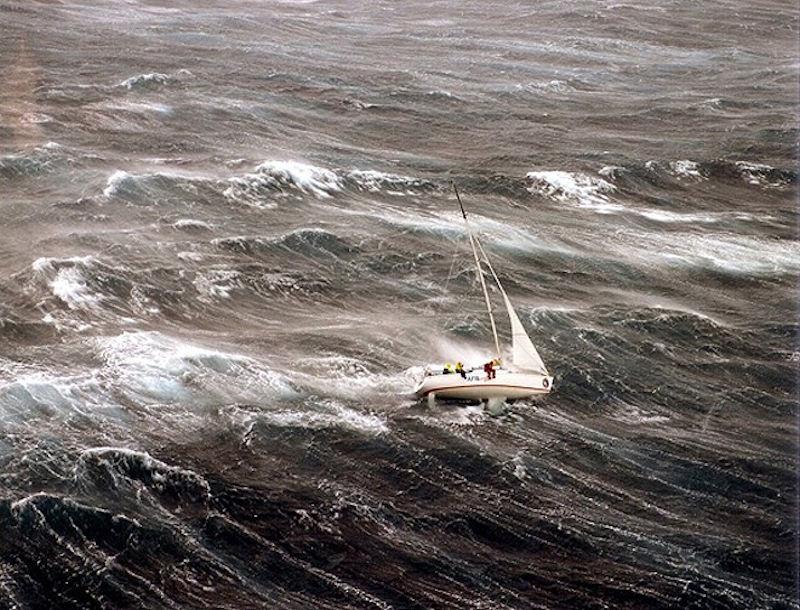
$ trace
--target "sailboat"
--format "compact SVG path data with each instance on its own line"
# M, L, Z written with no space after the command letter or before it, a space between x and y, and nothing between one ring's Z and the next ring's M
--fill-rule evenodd
M553 379L519 319L481 243L473 233L457 189L453 186L465 224L486 306L493 335L496 358L493 362L502 363L500 342L482 265L484 263L502 296L511 326L511 362L509 366L485 367L457 373L445 373L443 369L428 371L414 392L418 398L426 397L431 404L438 398L457 399L464 400L521 399L549 393L552 389Z

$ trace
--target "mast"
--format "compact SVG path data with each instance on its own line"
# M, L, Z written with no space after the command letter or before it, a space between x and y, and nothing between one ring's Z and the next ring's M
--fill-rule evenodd
M479 258L471 228L457 189L455 184L452 180L451 182L464 219L477 270L478 276L484 296L493 336L498 360L501 356L500 346L490 300Z

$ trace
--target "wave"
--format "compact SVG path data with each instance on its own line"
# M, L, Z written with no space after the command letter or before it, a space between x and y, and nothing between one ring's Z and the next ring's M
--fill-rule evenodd
M56 258L41 257L32 263L32 269L35 275L44 278L53 294L71 310L83 310L96 309L104 297L101 293L94 291L91 287L87 274L97 263L97 259L92 256Z
M142 190L146 182L166 175L158 173L143 175L135 175L122 170L115 170L108 178L103 192L103 196L108 199L119 196L128 195L142 195Z
M357 189L375 192L385 192L392 195L416 195L421 191L430 190L436 188L435 184L429 181L410 176L400 175L371 170L352 169L344 173L344 178L354 183Z
M304 255L315 255L340 256L356 252L357 248L332 232L317 228L300 228L282 235L270 238L241 236L213 239L212 244L224 250L251 255L269 252L273 253L281 249Z
M205 271L198 273L193 281L193 285L200 295L200 300L208 302L214 299L230 299L232 291L242 287L241 279L241 275L237 270L223 269Z
M118 335L85 339L82 343L85 352L100 364L80 374L55 374L43 371L29 371L15 375L13 380L0 386L0 407L4 416L24 422L40 414L49 417L67 417L90 410L104 410L152 405L185 405L192 408L233 403L270 404L277 400L293 398L299 394L296 386L284 375L245 355L215 350L193 344L153 331L128 331Z
M321 199L329 198L349 187L358 191L379 192L391 195L411 195L434 188L433 183L416 177L394 174L368 169L330 169L295 161L279 161L269 160L258 165L253 172L230 178L223 194L230 199L240 201L256 207L270 207L271 203L264 198L268 195L309 194Z
M157 73L144 73L130 77L119 83L118 86L129 90L152 88L165 85L172 82L177 82L187 77L193 76L189 70L181 69L173 74Z
M530 253L551 253L559 255L571 256L577 254L571 247L561 242L553 235L546 236L474 213L470 215L470 224L485 237L487 246L519 252ZM356 211L348 210L343 213L359 216L367 216L396 227L416 233L433 235L454 241L466 238L466 229L459 213L455 212L435 213L420 213L409 210L383 207L380 211Z
M574 203L582 207L592 208L601 213L609 213L623 210L624 206L609 201L608 194L616 191L616 187L611 183L603 179L581 173L556 170L550 171L536 171L528 172L526 176L529 191L556 201Z
M767 188L779 188L796 181L796 174L784 170L780 170L766 164L742 161L736 161L735 165L742 179L749 184Z
M103 197L110 198L118 194L127 185L131 185L135 177L127 172L120 170L116 170L111 174L107 180L106 185L103 191Z
M335 400L328 399L306 405L304 411L286 410L273 411L257 415L256 422L282 427L314 429L321 429L334 427L351 429L364 434L377 435L389 432L389 428L386 418L372 413L366 413L350 408Z
M557 79L553 79L549 81L544 81L515 84L515 90L531 93L556 93L560 94L574 92L576 88L566 81Z
M286 272L276 270L258 263L245 263L239 268L227 266L212 267L204 266L195 273L192 284L199 301L206 303L230 299L238 290L243 294L252 294L271 300L279 298L300 299L319 299L324 292L330 288L332 282L324 276L314 277L294 270ZM266 261L272 259L268 254L273 247L268 244L263 246L254 244L255 240L249 240L242 242L232 239L223 247L239 252L244 252L257 259L264 252ZM202 260L202 256L193 256L195 253L181 253L181 259L195 261ZM240 249L242 244L246 244L247 250Z
M228 198L259 204L264 190L273 191L282 191L287 188L314 195L321 198L329 198L333 192L340 191L342 187L342 179L335 173L327 169L303 163L291 161L265 161L256 167L253 173L229 179L230 186L224 193Z
M122 170L115 170L107 179L102 194L105 199L121 198L137 204L146 205L157 203L167 197L198 197L204 194L210 196L214 194L216 180L202 175L185 174L166 171L139 174L135 174Z
M666 189L670 189L675 186L674 178L679 181L690 180L696 182L704 182L709 180L726 181L743 181L749 185L770 189L784 187L797 181L797 173L793 170L776 168L767 164L745 161L735 161L720 159L698 161L687 159L668 161L649 160L641 164L611 165L603 167L598 173L603 176L613 180L620 180L634 191L640 191L641 182L650 184Z
M53 170L63 156L63 149L57 142L49 142L43 145L29 150L7 155L0 156L0 178L7 178L35 176Z
M121 393L134 404L173 403L195 403L212 404L216 402L251 402L260 403L271 398L292 396L297 392L292 383L284 376L243 355L213 350L181 341L156 332L132 331L116 336L96 340L106 373L114 377Z
M705 182L710 178L728 175L737 164L714 162L705 163L684 159L664 163L652 160L640 165L634 164L625 166L609 165L602 167L597 173L607 180L599 180L588 175L556 171L552 172L535 172L534 183L528 188L533 192L542 194L556 201L575 203L580 207L587 208L602 214L621 214L636 215L651 221L661 223L713 224L725 221L756 221L769 222L775 219L770 216L758 216L746 213L730 212L686 211L624 205L619 200L611 201L609 195L621 186L627 191L642 191L641 181L669 191L677 181ZM770 183L778 187L781 183ZM663 198L652 198L660 202Z
M702 172L699 163L691 160L677 160L669 163L669 167L671 171L676 177L683 178L689 178L701 180L706 179L706 177Z
M91 487L93 491L119 491L123 488L127 488L135 495L140 496L142 486L160 495L187 498L195 502L203 502L210 499L210 486L205 479L193 471L169 465L152 457L147 453L119 447L94 447L81 451L74 468L74 480L83 488Z
M650 220L663 223L667 223L712 224L717 223L725 217L717 214L707 213L675 212L650 208L652 209L629 209L628 211L639 215Z
M0 385L0 415L5 425L29 426L32 421L61 421L74 415L80 415L91 409L108 410L113 402L104 402L110 398L97 378L91 374L81 375L55 375L43 372L20 372L14 375L13 381Z
M752 237L724 233L702 234L683 232L660 233L630 234L624 239L608 246L623 260L638 261L646 264L653 263L670 266L697 268L736 275L779 276L800 271L800 241Z
M417 376L421 373L421 369L409 369L394 373L373 372L365 362L355 358L342 355L327 355L300 359L294 363L297 379L312 391L327 396L333 396L349 400L363 400L369 396L386 395L401 395L407 393Z
M209 231L213 230L213 226L205 221L194 219L185 218L183 219L179 219L172 224L173 228L190 232L195 231Z

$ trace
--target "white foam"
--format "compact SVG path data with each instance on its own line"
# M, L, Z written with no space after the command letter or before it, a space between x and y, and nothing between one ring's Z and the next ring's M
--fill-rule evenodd
M321 198L329 197L332 192L341 190L342 186L341 178L333 171L312 165L294 161L276 161L270 160L262 163L256 169L257 173L269 176L281 184L297 188L302 191L309 192Z
M417 189L432 187L432 183L416 177L389 173L368 169L334 170L295 161L268 160L257 166L253 172L229 178L224 194L228 199L237 200L256 207L271 207L265 200L265 189L287 194L286 188L308 193L320 198L327 198L342 190L348 182L360 190L398 195L417 195Z
M204 221L193 219L180 219L174 222L172 226L177 229L192 230L212 230L212 225Z
M53 121L53 117L49 115L43 113L39 113L27 112L22 115L21 120L23 123L34 124L43 124L48 123Z
M0 416L4 419L16 419L25 424L38 414L44 412L47 417L76 412L84 412L88 409L108 409L111 404L102 386L93 372L80 375L54 375L42 370L17 374L10 383L0 384Z
M388 432L389 428L385 418L372 413L367 413L355 410L345 406L337 401L327 400L313 406L319 410L289 411L280 411L268 413L260 416L271 424L289 427L299 427L317 429L331 427L346 427L367 434L376 435Z
M221 402L250 402L259 403L283 395L293 395L294 391L287 378L246 356L208 349L154 332L125 332L119 336L96 339L104 363L104 374L113 378L122 392L137 404L190 402L196 404L213 404Z
M769 239L722 233L710 234L698 234L686 232L664 232L656 233L628 235L626 240L620 232L615 241L607 243L605 247L616 252L619 257L628 261L638 259L645 262L685 267L694 267L740 274L759 275L777 275L800 272L800 241Z
M88 285L84 270L90 268L96 261L93 256L85 256L82 257L54 258L42 257L32 262L32 268L34 272L47 278L47 283L53 294L71 309L92 309L104 298L102 294L92 292Z
M133 178L132 174L121 170L116 170L108 177L103 193L104 197L110 198L117 194L119 190L125 182Z
M115 418L126 418L124 407L136 407L180 404L192 409L240 403L271 406L281 398L296 398L296 391L287 378L261 362L243 355L214 350L184 342L155 332L130 331L117 336L86 339L85 350L101 363L93 369L85 369L79 374L54 375L50 370L17 371L10 382L0 385L0 421L26 425L44 418L57 421L74 413L84 414L101 410Z
M637 214L654 221L666 223L694 223L711 224L719 222L720 217L710 214L670 212L670 211L651 209L639 209L637 210L630 210Z
M31 266L33 271L37 273L45 273L51 271L55 271L56 265L68 264L82 266L88 266L94 263L96 260L92 255L85 256L65 257L62 258L52 257L41 257L35 260Z
M185 261L198 262L204 259L204 257L201 253L189 251L182 251L177 253L177 257L181 260Z
M594 208L598 213L609 213L624 210L624 206L609 202L608 194L615 191L616 187L605 180L584 174L564 171L533 171L526 175L529 182L528 190L533 193L543 195L551 199L562 202L575 203L582 207Z
M49 283L54 295L63 301L71 309L83 309L92 308L103 299L102 295L90 291L85 278L79 269L73 267L60 269L53 280Z
M153 102L135 102L123 100L104 103L102 107L111 110L119 110L143 114L144 113L171 114L174 109L170 106L165 104Z
M354 169L347 172L346 177L354 181L361 188L373 192L377 192L383 190L390 194L400 195L407 194L416 194L415 188L430 186L432 183L410 176L400 175L382 172L374 170L364 170Z
M118 86L124 87L130 90L137 86L152 84L166 84L170 79L169 75L161 73L148 73L134 76L124 80Z
M609 165L601 168L598 172L601 176L612 179L615 179L619 173L627 172L627 169L621 166Z
M178 482L189 483L195 488L201 490L204 496L210 496L210 487L208 483L202 476L191 470L169 465L152 457L148 453L132 450L128 448L104 446L91 448L82 451L75 466L75 472L76 478L80 476L82 467L89 461L101 463L112 475L119 469L115 463L121 458L136 466L138 470L144 470L149 474L155 488L163 492L170 482Z
M669 421L669 417L652 412L644 411L633 405L622 403L612 416L616 419L630 425L649 425L661 423Z
M669 163L670 171L679 178L691 178L700 180L704 180L706 177L701 173L698 162L688 160L677 160Z
M218 270L211 270L197 275L193 282L196 289L201 295L201 300L220 298L226 299L230 298L232 291L239 286L238 280L240 276L239 271L231 270L222 269Z
M351 400L360 400L369 395L396 395L408 391L416 375L416 369L407 369L393 374L373 372L361 360L341 355L333 355L301 359L294 363L299 372L298 379L319 393Z
M453 240L467 236L463 220L458 212L445 213L437 212L424 214L411 210L402 210L383 206L380 210L356 210L342 209L342 213L378 218L395 226L415 231L422 231L438 235ZM474 213L470 217L470 224L481 233L486 242L495 244L502 248L526 252L536 251L543 252L555 252L569 255L574 254L573 250L564 244L556 242L551 234L546 238L527 230Z
M735 163L743 179L752 185L760 186L768 188L776 188L786 185L787 181L782 179L771 181L768 176L772 172L776 169L766 164L750 162L740 161Z
M575 90L566 81L555 79L549 81L533 82L523 84L521 82L514 87L519 90L537 93L565 93Z

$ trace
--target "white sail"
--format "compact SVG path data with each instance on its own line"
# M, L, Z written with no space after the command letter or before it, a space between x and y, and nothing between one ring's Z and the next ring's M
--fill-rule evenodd
M475 236L474 240L495 282L503 297L506 306L512 329L512 363L519 369L538 372L546 376L549 374L538 352L523 327L485 251L480 241Z
M549 376L546 368L538 352L523 327L513 307L503 289L501 288L502 293L505 303L511 324L512 332L512 361L515 367L524 370L539 372L545 376Z

